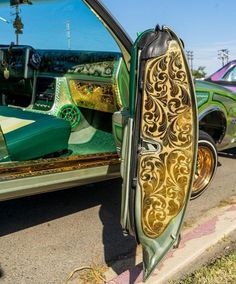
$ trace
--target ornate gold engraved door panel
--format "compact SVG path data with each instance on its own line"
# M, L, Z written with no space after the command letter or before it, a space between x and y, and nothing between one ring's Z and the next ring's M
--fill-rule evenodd
M146 279L166 253L179 239L179 230L189 198L195 169L197 137L197 123L195 97L191 75L186 60L181 43L175 34L167 28L149 31L140 36L135 45L136 53L136 60L132 62L133 66L138 66L136 81L136 90L130 90L134 97L133 102L134 118L131 114L128 132L132 132L132 149L126 157L122 157L124 161L130 161L129 165L122 166L129 172L127 181L124 180L123 191L127 197L122 199L123 210L129 203L129 208L126 221L121 224L130 224L125 229L134 234L143 247L144 269L144 279Z

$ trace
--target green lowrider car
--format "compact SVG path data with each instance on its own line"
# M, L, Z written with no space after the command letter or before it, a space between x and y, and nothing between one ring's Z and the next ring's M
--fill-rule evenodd
M195 181L193 185L192 198L199 196L207 187L213 178L217 168L217 153L220 151L224 151L236 147L236 98L235 93L225 88L215 84L204 81L196 81L195 86L198 109L199 130L198 151L198 155Z
M61 189L123 176L121 221L124 231L135 236L143 246L144 270L145 280L169 249L178 243L180 230L187 204L191 194L193 198L201 194L213 178L217 164L217 151L234 145L235 123L235 111L233 94L212 84L204 82L196 82L196 90L199 113L197 119L197 107L193 81L184 53L182 43L172 30L166 27L151 29L140 34L134 43L116 21L98 0L31 0L3 0L0 4L0 31L1 35L0 54L0 200L4 200ZM200 129L198 141L198 120ZM199 145L197 154L197 140Z

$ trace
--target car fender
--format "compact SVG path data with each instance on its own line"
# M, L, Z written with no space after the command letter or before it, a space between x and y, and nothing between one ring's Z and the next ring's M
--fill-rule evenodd
M227 117L228 117L227 113L225 109L220 107L219 105L214 105L210 104L212 105L208 107L199 112L198 116L199 126L201 125L201 121L203 121L205 117L212 113L218 113L222 117L222 121L223 121L222 125L219 125L219 127L222 126L222 132L219 136L218 143L221 143L224 138L226 135L228 128L228 122Z

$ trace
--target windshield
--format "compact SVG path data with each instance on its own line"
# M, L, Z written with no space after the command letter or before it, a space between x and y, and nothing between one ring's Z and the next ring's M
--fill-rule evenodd
M15 0L10 2L30 2L33 4L13 5L10 6L9 2L0 8L0 24L1 44L9 44L11 43L23 45L30 45L38 49L60 49L114 51L118 51L117 45L109 33L100 22L82 1L78 0L41 1L19 1Z
M236 81L236 66L235 66L231 68L230 68L221 79L221 80L230 81Z

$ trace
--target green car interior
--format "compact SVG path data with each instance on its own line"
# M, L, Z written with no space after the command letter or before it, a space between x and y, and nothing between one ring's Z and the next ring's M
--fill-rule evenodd
M67 121L50 116L38 113L23 111L24 110L5 106L0 106L0 114L1 112L0 120L1 126L5 139L10 159L14 161L21 161L21 160L37 158L51 153L60 152L68 148L68 141L70 134L71 126Z
M0 122L7 149L9 154L9 161L21 161L46 157L92 154L107 152L116 152L122 138L122 126L119 120L114 119L113 114L120 110L128 105L128 94L129 76L126 65L121 52L117 51L104 51L61 49L36 49L29 45L11 44L0 45L0 85L1 89L0 112Z

